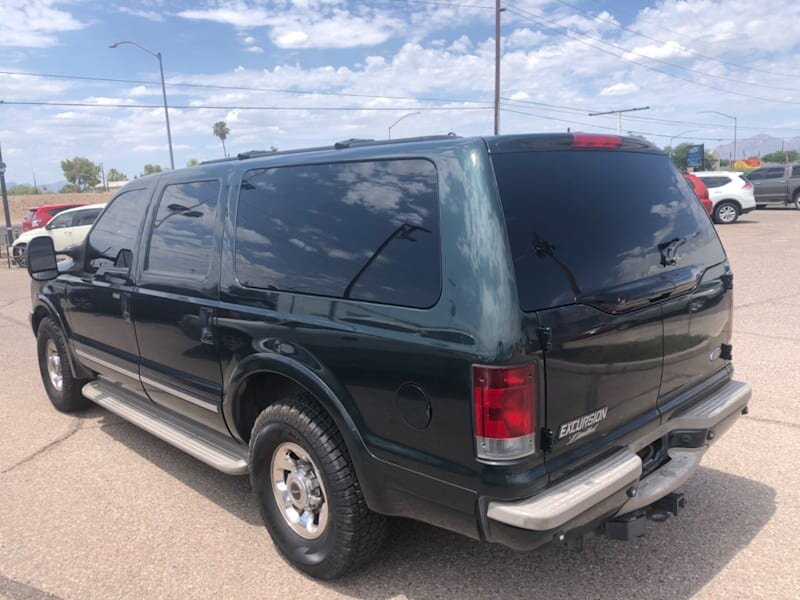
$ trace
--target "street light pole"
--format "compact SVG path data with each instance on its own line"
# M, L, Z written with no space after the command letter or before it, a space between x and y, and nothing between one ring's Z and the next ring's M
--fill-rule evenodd
M160 72L163 99L165 115L171 170L175 169L174 157L168 108L168 104L166 92L162 56L161 52L154 52L135 42L131 41L122 41L111 44L109 47L113 49L121 45L127 44L135 46L154 57L158 60Z
M733 138L733 161L736 162L737 137L738 120L736 116L725 113L718 111L710 110L705 111L700 111L696 114L715 114L729 118L733 120L734 137Z
M6 166L2 159L2 150L0 146L0 193L2 196L6 233L6 242L10 247L13 243L13 233L11 223L5 176Z
M499 135L499 127L500 111L499 107L500 97L500 79L501 57L501 14L505 9L501 7L501 0L496 0L495 5L495 71L494 94L494 135Z
M673 142L674 138L679 138L679 140L682 136L696 130L687 130L685 131L680 133L673 136L670 136L669 141L670 139L669 145L670 151L669 156L671 159L674 153Z
M391 140L391 134L392 128L404 119L409 117L415 115L421 114L421 112L417 111L402 116L398 119L391 125L388 128L388 139Z

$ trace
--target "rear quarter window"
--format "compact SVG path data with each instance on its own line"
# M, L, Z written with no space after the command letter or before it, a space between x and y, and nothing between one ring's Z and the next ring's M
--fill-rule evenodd
M239 282L246 287L280 290L422 308L434 306L440 294L439 216L436 169L430 161L419 159L404 159L283 167L247 171L242 180L236 217L235 270Z
M663 154L647 152L563 150L495 154L493 162L505 216L522 309L529 311L579 302L580 298L674 269L692 266L701 269L724 261L725 255L714 229L688 184ZM665 266L663 253L669 244L677 248L677 264Z

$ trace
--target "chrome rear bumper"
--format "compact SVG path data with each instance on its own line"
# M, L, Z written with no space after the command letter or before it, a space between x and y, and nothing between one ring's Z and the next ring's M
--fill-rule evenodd
M503 501L491 501L488 506L487 515L489 519L518 528L534 531L546 531L558 528L624 489L635 490L635 495L621 505L616 514L621 515L649 505L681 486L696 469L709 445L718 439L743 412L752 394L750 386L743 382L731 381L705 399L686 410L675 415L644 440L638 440L599 463L560 482L531 498L511 502ZM641 480L642 462L636 451L673 430L709 430L705 445L698 448L671 447L668 451L671 460Z

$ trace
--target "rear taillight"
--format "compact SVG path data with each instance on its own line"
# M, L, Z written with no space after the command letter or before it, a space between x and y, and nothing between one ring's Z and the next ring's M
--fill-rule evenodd
M749 190L753 189L753 187L752 183L746 180L744 181L744 185L742 189Z
M34 218L31 223L33 228L38 228L40 225L42 220Z
M623 140L620 136L600 134L576 133L572 135L572 148L617 148L621 147Z
M534 365L527 365L508 368L500 368L475 365L473 369L473 383L476 449L478 458L494 460L510 460L535 453L537 415L537 396L536 373Z

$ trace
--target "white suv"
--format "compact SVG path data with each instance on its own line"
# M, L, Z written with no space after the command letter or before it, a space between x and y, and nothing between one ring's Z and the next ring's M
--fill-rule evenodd
M54 217L43 227L30 230L20 235L14 242L12 248L12 258L17 265L24 267L27 263L27 246L31 239L41 236L48 236L52 238L54 246L56 252L60 252L69 246L82 243L89 231L92 225L106 205L102 204L93 204L66 210L61 212Z
M712 214L713 219L716 223L725 224L735 223L740 214L748 213L756 208L753 185L745 179L743 173L732 171L700 171L692 173L702 180L709 190L709 197L713 205Z

